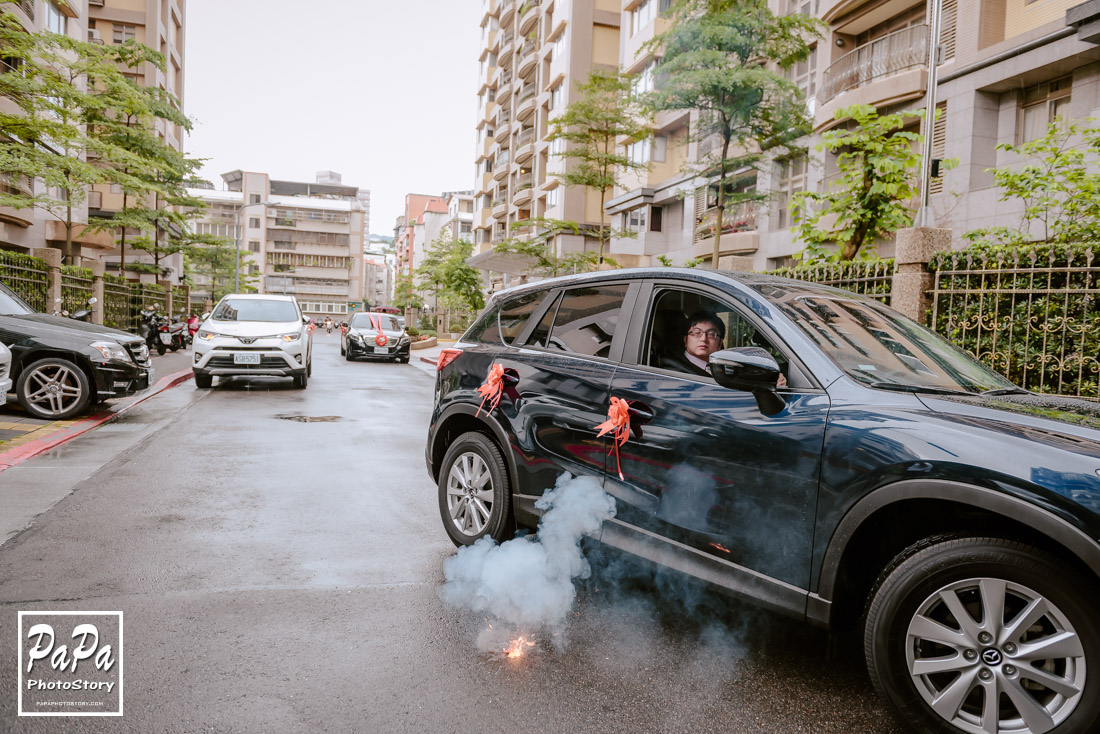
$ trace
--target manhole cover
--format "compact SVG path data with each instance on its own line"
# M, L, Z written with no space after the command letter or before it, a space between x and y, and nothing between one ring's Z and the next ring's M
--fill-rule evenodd
M342 416L316 416L294 415L277 415L277 419L307 423L318 422L333 422L343 420Z

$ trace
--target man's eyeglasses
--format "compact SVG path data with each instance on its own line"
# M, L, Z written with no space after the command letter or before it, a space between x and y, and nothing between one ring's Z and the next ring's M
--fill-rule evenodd
M700 338L705 337L712 340L717 340L721 338L720 332L714 329L709 329L705 331L698 328L693 328L688 331L688 335L694 338Z

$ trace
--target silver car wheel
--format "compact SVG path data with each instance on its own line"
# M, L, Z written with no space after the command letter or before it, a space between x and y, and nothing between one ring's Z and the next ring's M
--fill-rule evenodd
M42 413L53 416L62 415L81 402L84 392L79 376L70 368L62 364L52 363L36 368L27 375L25 386L26 400Z
M491 516L493 501L493 485L489 467L479 454L472 452L466 452L456 457L449 470L446 489L448 513L454 526L462 535L475 536L483 532Z
M921 602L908 626L905 646L909 676L925 701L937 714L959 730L979 734L1039 734L1049 731L1065 720L1081 702L1086 680L1085 654L1081 640L1064 613L1047 599L1023 585L994 578L974 578L948 584Z

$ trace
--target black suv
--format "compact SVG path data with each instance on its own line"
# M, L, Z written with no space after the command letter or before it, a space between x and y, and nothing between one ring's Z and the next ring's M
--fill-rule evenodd
M98 402L131 394L150 387L153 376L148 347L143 338L122 331L70 319L38 313L4 285L0 283L0 341L12 351L11 379L19 402L32 416L52 420L72 418Z
M1100 731L1100 413L1092 403L1032 394L1016 387L935 334L868 298L825 286L768 276L662 268L614 271L550 280L501 292L456 346L441 353L426 457L446 531L457 545L489 535L499 541L539 520L534 503L562 472L597 476L616 501L617 517L602 527L601 542L695 576L734 595L817 625L860 630L873 683L903 719L920 731L985 732ZM617 450L594 428L606 420L613 399L629 426L629 439ZM492 370L502 391L496 408L479 391ZM713 341L707 359L688 353L689 339Z

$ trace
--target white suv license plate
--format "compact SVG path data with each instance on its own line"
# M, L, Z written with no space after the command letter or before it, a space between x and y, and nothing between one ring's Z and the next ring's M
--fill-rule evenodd
M389 352L389 349L386 347L374 347L373 350L374 353L380 353L385 354Z
M234 356L234 364L260 364L261 360L261 354L237 353Z

